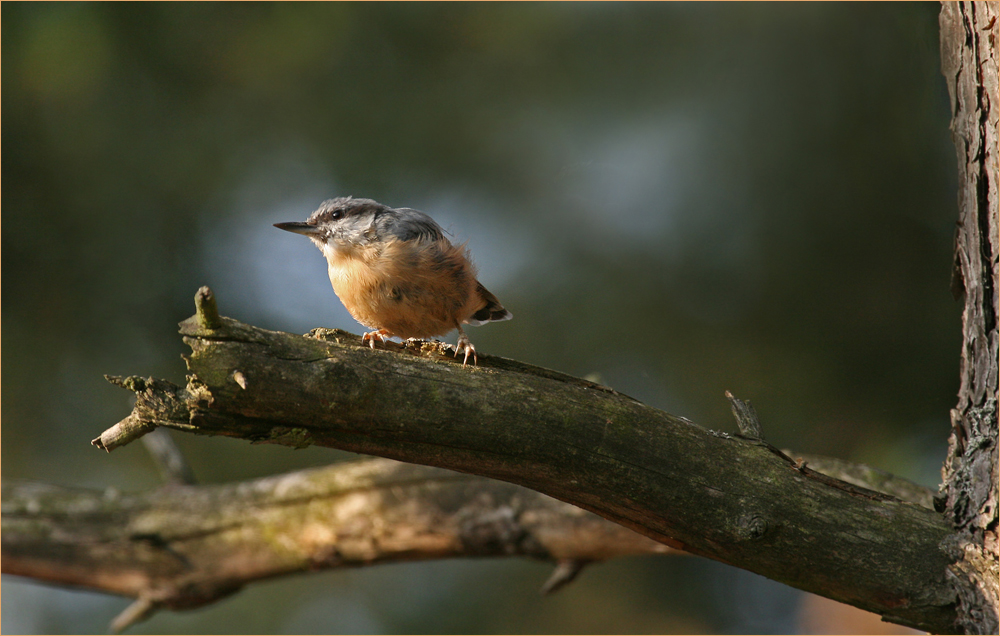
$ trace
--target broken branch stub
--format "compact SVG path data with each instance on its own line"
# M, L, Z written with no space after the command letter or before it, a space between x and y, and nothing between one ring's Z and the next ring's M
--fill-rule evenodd
M437 353L419 353L395 344L372 350L342 331L329 338L306 337L260 329L223 316L211 329L197 315L181 323L181 333L193 352L185 358L190 373L187 388L167 387L165 405L185 407L187 417L139 418L196 433L299 446L319 445L477 474L519 484L597 513L670 546L735 565L802 589L882 614L887 620L931 631L948 631L954 619L953 595L942 581L951 556L940 544L951 530L934 511L822 475L760 440L711 431L592 382L502 358L481 356L479 367L463 367Z

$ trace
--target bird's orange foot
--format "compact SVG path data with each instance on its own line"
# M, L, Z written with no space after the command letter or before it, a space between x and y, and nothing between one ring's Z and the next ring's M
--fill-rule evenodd
M478 360L475 349L467 336L464 332L461 332L458 339L454 356L456 359L460 351L464 351L463 367L467 366L467 362L470 355L473 357L473 363L475 367L478 363Z
M375 339L381 340L384 344L386 342L387 338L391 336L391 332L384 329L377 330L365 333L362 338L362 343L368 342L371 348L375 349Z

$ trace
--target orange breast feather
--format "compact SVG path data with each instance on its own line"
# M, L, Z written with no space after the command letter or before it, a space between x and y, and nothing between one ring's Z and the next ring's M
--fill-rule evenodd
M426 338L446 334L470 318L484 303L477 290L476 272L468 257L465 246L455 246L445 239L434 241L392 241L375 246L366 246L341 253L329 265L329 275L335 291L347 309L357 321L372 329L383 329L400 338Z

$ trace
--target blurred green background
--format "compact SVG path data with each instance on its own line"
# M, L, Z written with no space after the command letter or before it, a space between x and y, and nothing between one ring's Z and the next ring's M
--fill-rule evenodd
M580 375L591 374L624 393L713 429L735 430L723 391L754 401L772 444L866 462L936 487L958 383L961 309L948 292L957 201L947 93L939 71L937 3L845 4L403 4L3 3L2 7L3 476L132 491L157 487L159 477L140 443L106 456L88 442L130 411L129 394L106 383L101 374L143 374L184 382L176 323L193 313L193 293L205 283L215 290L223 314L270 329L303 333L316 325L361 331L332 294L321 255L306 240L274 229L273 222L303 220L324 198L350 194L426 211L473 251L483 281L516 316L469 332L479 350ZM524 561L451 561L325 573L260 584L210 608L179 614L163 613L133 629L135 633L597 632L784 633L817 629L804 618L806 594L700 558L631 558L593 567L551 599L537 595L550 566ZM3 632L102 632L126 599L59 589L3 578ZM352 458L331 450L252 446L236 441L175 435L202 482L230 481Z

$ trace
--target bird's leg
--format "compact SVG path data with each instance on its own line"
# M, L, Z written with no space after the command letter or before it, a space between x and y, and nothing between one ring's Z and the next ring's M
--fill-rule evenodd
M468 337L460 326L457 327L459 335L456 347L455 356L456 358L461 350L465 352L463 363L464 368L466 365L470 354L473 356L474 366L478 364L478 361L475 349Z
M362 338L362 343L367 341L373 350L375 347L375 340L378 339L385 343L388 337L391 337L392 333L385 329L380 329L365 333Z

